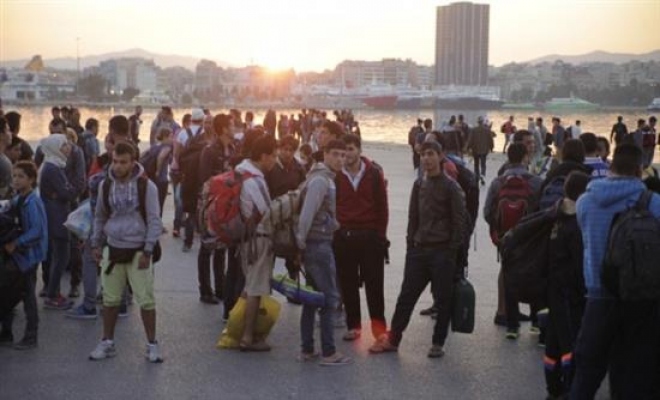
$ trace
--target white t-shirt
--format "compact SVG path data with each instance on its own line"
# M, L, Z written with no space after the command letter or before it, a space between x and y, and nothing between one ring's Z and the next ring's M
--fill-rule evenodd
M194 137L202 131L202 127L199 125L191 125L189 129L192 133L192 136L189 137L189 135L186 129L182 128L178 133L176 138L177 142L184 146L185 146L190 137L191 138Z

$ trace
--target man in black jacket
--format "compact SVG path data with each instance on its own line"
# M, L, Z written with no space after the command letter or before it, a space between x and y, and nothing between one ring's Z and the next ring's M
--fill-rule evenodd
M197 182L196 194L199 195L205 182L212 177L225 172L230 169L230 160L234 153L233 141L230 132L231 118L225 114L218 114L213 119L213 127L214 135L209 144L202 150L199 168L199 178ZM224 269L226 249L218 247L216 238L208 237L202 237L198 255L198 277L200 296L200 301L207 304L219 304L219 299L223 299ZM214 288L211 287L211 257L213 257Z
M391 330L388 335L383 335L370 349L371 353L397 352L402 335L408 324L415 305L428 283L433 281L434 298L438 304L437 317L432 340L432 346L428 353L428 357L435 358L444 356L444 345L449 327L451 302L453 293L457 251L465 238L469 223L463 193L459 185L453 180L445 175L440 165L442 146L433 140L420 145L421 165L425 174L414 183L411 196L408 221L406 263L403 282L391 323Z

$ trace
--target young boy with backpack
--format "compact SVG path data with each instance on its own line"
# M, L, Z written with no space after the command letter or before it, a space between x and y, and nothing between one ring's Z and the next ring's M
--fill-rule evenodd
M101 263L101 272L103 291L104 319L102 340L89 355L89 360L100 360L115 356L114 332L123 292L128 281L131 286L136 302L140 307L142 320L148 342L145 356L149 362L156 363L163 362L159 345L156 339L156 317L154 291L154 274L152 261L157 261L158 238L162 233L162 224L157 189L153 183L143 176L143 168L137 161L137 151L132 144L125 142L116 143L112 156L113 161L107 176L100 187L96 207L91 243L94 258Z
M585 310L575 348L576 368L570 395L571 399L593 399L605 375L610 372L610 389L621 399L658 399L658 377L660 373L660 314L658 308L660 293L660 271L657 263L660 258L660 221L660 196L648 192L640 178L643 166L642 148L624 142L615 149L609 176L592 182L577 203L577 220L582 232L584 247L584 275L587 294ZM619 277L612 286L608 271Z
M491 238L494 244L499 248L502 239L507 232L516 226L523 217L537 209L542 180L528 171L527 166L529 157L526 147L521 143L513 143L507 150L508 161L509 165L502 175L493 180L489 188L483 210L484 217L490 228ZM504 285L499 285L498 289L503 291L505 305L507 326L507 338L517 339L519 327L519 309L517 299L504 290ZM501 271L499 279L503 279ZM496 315L496 323L497 319L500 315Z
M577 222L575 205L577 200L585 191L591 176L582 172L574 171L567 176L564 186L565 197L557 204L555 221L551 230L548 244L547 299L549 310L547 327L546 325L544 368L549 399L561 399L569 393L574 370L572 356L584 309L585 295L583 268L583 247L581 233Z

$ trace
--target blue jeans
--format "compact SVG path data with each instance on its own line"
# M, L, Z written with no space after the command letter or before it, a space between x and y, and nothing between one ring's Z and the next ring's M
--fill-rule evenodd
M593 399L609 369L610 377L610 389L618 399L657 399L659 387L656 380L660 374L660 317L657 303L648 301L624 302L613 299L600 299L588 298L575 348L575 357L576 368L570 395L571 400Z
M327 357L331 356L336 352L334 340L334 322L335 311L339 304L340 298L336 282L336 269L332 243L328 241L307 241L303 259L304 268L307 274L308 284L312 284L314 288L325 295L325 306L320 309L320 327L322 356ZM302 352L309 353L314 353L314 325L317 306L303 305L301 321Z
M403 281L400 293L398 297L394 314L391 323L390 339L391 343L398 346L406 329L417 301L428 284L432 283L433 298L438 311L432 339L432 344L443 346L447 337L451 313L456 263L456 251L434 248L411 248L407 250Z
M173 229L177 231L180 230L183 222L183 206L181 196L181 183L172 183L173 189L173 196L175 209L174 218Z

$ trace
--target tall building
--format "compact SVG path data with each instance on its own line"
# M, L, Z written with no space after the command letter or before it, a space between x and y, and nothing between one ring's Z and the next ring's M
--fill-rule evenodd
M489 32L489 5L466 2L458 2L445 6L437 6L435 81L436 85L450 85L479 86L487 84L488 74Z

